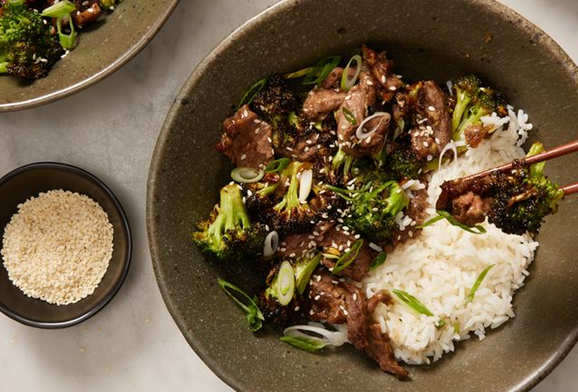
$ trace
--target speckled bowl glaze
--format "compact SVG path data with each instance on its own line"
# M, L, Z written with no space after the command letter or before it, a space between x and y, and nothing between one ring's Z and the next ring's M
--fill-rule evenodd
M526 390L537 384L562 360L578 339L578 243L576 239L578 205L573 198L562 205L558 214L550 218L539 236L541 246L525 287L518 291L514 301L516 317L480 342L475 339L458 344L455 351L430 366L410 366L412 381L402 382L380 371L374 362L349 347L312 354L295 349L279 341L280 331L270 329L251 334L239 309L222 293L217 283L217 275L251 289L250 272L238 265L220 265L203 257L190 241L195 222L206 216L218 198L218 189L229 181L230 163L212 148L219 138L220 124L231 112L231 107L251 83L266 75L298 69L330 54L342 53L363 43L386 49L406 79L433 78L441 82L472 72L505 92L510 102L526 110L535 126L533 137L552 147L577 138L578 108L578 69L556 43L542 31L500 3L483 0L392 1L376 0L287 0L269 9L226 38L195 70L176 99L160 135L151 165L147 204L147 224L154 269L166 305L190 345L217 375L236 390L255 391L338 390L361 391L435 391ZM547 173L564 185L576 180L578 155L553 160L547 167Z
M58 62L52 69L46 78L30 82L7 76L0 76L0 113L31 108L55 101L73 94L96 83L113 73L135 56L151 41L175 8L180 0L158 0L152 1L124 0L117 7L115 11L95 24L83 30L79 36L78 46L64 59Z

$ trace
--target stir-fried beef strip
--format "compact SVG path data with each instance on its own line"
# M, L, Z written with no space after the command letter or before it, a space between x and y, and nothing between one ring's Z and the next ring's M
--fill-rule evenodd
M460 222L468 226L472 226L476 224L481 223L485 220L487 214L491 208L491 198L484 198L470 191L463 195L459 196L452 201L452 215Z
M372 313L380 302L386 305L391 304L391 296L385 291L381 291L375 294L371 299L367 300L363 291L353 285L339 281L325 270L317 270L312 277L309 288L308 300L304 307L309 311L305 314L310 320L327 322L333 324L347 323L348 331L348 340L360 351L364 352L378 363L382 370L395 375L400 379L407 379L408 373L396 360L390 342L389 336L381 331L380 324L372 321Z
M386 51L376 54L376 52L366 46L362 46L364 63L367 65L378 84L378 93L381 101L384 103L390 102L393 98L398 90L404 85L399 76L393 73L394 63L393 61L387 59Z
M375 129L372 135L359 141L356 135L357 129L368 115L368 109L376 104L376 82L374 77L369 73L362 71L359 78L359 83L352 88L347 94L342 104L336 114L338 143L340 148L347 153L354 156L372 155L383 147L386 135L389 130L390 119L389 115L378 117L371 121L365 124L364 128L371 131Z
M321 85L325 89L339 89L341 86L341 82L344 70L344 68L340 67L335 67L326 78ZM350 79L354 77L357 69L351 67L348 71L348 76Z
M330 145L332 144L334 136L326 132L319 133L319 132L312 131L305 135L295 138L293 143L290 143L285 145L277 151L280 156L294 159L302 162L313 161L320 155L327 155L331 149Z
M72 18L74 19L75 25L81 28L97 20L101 13L101 9L98 0L75 0L76 7L76 11L72 13Z
M334 324L344 324L347 320L347 315L346 304L347 298L350 294L346 284L338 281L336 277L331 275L325 269L318 269L312 276L309 286L307 310L306 316L313 321L322 321Z
M465 129L464 134L467 145L473 148L477 148L482 141L486 138L490 136L490 132L492 128L491 126L477 125L471 124Z
M332 225L319 242L318 245L323 247L324 251L328 253L330 249L338 252L335 253L344 254L349 249L358 241L354 235L341 229L338 230L336 225ZM355 260L339 273L340 276L345 276L357 281L361 281L366 276L369 271L371 263L377 253L369 247L367 241L364 241ZM321 262L328 268L333 268L337 260L324 257Z
M308 95L303 104L303 112L310 120L321 120L334 110L337 110L345 99L346 93L338 89L320 89L316 87L308 93Z
M373 323L368 328L368 344L364 351L366 354L377 362L382 370L388 373L393 374L400 380L406 380L409 375L408 371L399 364L396 359L393 348L391 345L389 335L382 333L381 328L379 323Z
M488 175L490 176L477 177L470 180L463 179L462 178L444 182L441 187L442 191L436 203L436 209L440 210L444 210L452 213L454 206L454 200L470 193L477 196L483 200L493 195L495 190L495 184L496 184L494 176ZM464 199L461 204L463 208L466 204ZM469 204L473 202L472 198ZM460 207L459 203L456 207Z
M409 115L412 121L412 128L410 132L412 149L420 159L424 159L431 160L438 155L451 139L451 120L446 103L446 96L434 81L425 81L416 83L408 87L408 92L396 95L397 104L401 113Z
M234 116L227 119L223 125L223 133L220 141L215 148L229 157L234 164L240 167L249 167L257 169L261 168L272 160L274 156L274 151L272 147L271 140L272 129L270 125L260 119L255 113L251 111L248 105L244 105L236 112Z

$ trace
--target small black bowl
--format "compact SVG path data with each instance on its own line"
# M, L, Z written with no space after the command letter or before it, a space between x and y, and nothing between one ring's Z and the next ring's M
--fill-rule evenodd
M48 329L55 329L69 327L88 319L102 309L116 295L126 278L130 263L132 248L131 233L127 217L116 197L106 185L93 175L79 168L61 163L43 162L26 165L15 170L0 179L0 234L3 234L6 226L18 209L18 205L42 192L61 189L86 195L99 203L107 214L114 229L114 249L109 266L101 282L93 294L74 304L59 306L28 297L9 280L4 264L0 262L0 311L15 320L29 326Z

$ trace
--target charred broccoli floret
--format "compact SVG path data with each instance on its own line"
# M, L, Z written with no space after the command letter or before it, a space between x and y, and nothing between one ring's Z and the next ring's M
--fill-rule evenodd
M102 9L109 10L114 10L114 9L117 5L119 1L117 0L99 0L99 5Z
M3 4L0 15L0 72L27 79L33 80L45 77L50 69L64 52L51 26L45 22L39 13L28 8L23 0L11 0Z
M220 190L220 204L216 205L208 220L203 221L198 224L198 231L193 234L193 240L202 251L211 254L224 261L239 260L247 256L253 257L262 251L265 234L259 223L252 224L246 211L242 198L241 192L237 185L231 183Z
M264 88L256 94L250 106L252 110L256 113L265 121L272 126L274 130L283 133L287 132L291 129L293 121L295 124L295 117L291 116L292 122L290 120L290 113L295 113L299 106L298 102L292 91L288 89L284 80L279 76L273 76L268 79Z
M456 104L453 111L452 120L453 139L458 140L462 138L465 131L468 127L482 125L481 117L490 115L494 112L501 116L507 115L506 102L500 92L487 87L481 87L481 80L474 75L459 78L452 86L456 96Z
M341 189L329 186L331 190L341 195L350 203L347 213L344 218L344 225L372 241L391 241L399 231L399 226L395 218L398 213L409 206L409 198L401 187L396 181L389 180L380 172L371 172L364 175L357 177L355 190Z
M476 75L469 75L460 78L455 81L452 88L456 97L456 103L453 111L452 120L452 130L456 130L458 129L463 117L472 101L477 95L480 87L481 81Z
M309 255L297 260L285 261L271 270L266 281L267 287L263 289L259 296L259 305L263 312L266 320L273 321L278 324L285 324L294 320L298 315L301 303L310 278L314 271L319 265L323 255L319 253L316 255Z
M538 233L545 216L556 213L559 202L564 198L564 193L557 185L546 178L543 173L544 163L539 163L529 167L518 167L515 174L494 174L496 186L495 196L492 201L488 220L507 233L515 234ZM533 155L543 151L542 143L535 143L528 155Z
M287 179L288 183L285 193L280 201L271 209L266 214L274 229L286 234L295 233L302 233L308 231L315 223L318 214L312 209L307 201L299 199L301 183L300 177L305 171L310 170L310 164L293 161L283 171L282 177Z
M397 180L408 179L418 179L423 169L424 162L418 158L411 148L405 147L400 147L392 152L386 159L386 166L392 177Z
M311 171L308 175L312 175L312 164L297 162L284 158L277 161L285 160L289 161L285 167L277 172L266 174L262 181L256 183L243 185L247 208L251 217L281 234L303 233L312 228L323 205L318 208L312 208L308 201L313 198L308 194L306 200L300 200L301 177L304 172ZM310 191L317 189L312 178ZM324 205L323 200L318 200Z

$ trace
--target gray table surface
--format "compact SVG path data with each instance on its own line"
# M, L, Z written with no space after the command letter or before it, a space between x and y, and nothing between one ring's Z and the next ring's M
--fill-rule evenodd
M63 392L72 391L226 391L231 390L211 372L189 347L166 310L155 281L146 238L144 215L148 166L158 133L174 97L196 64L223 38L246 20L273 4L276 0L183 0L164 28L147 48L120 71L92 88L56 103L39 108L0 116L0 176L23 164L39 161L60 161L80 166L92 172L112 187L123 203L133 227L135 248L131 272L120 293L107 308L89 321L66 330L48 331L25 327L5 317L0 316L0 391L27 391ZM578 62L578 0L502 0L548 33ZM578 349L574 349L558 368L534 390L539 391L559 391L578 390Z

